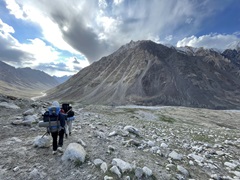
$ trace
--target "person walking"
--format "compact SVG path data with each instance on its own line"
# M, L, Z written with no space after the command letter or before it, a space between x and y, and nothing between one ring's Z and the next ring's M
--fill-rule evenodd
M63 151L62 147L63 145L64 136L65 128L64 130L65 125L66 115L60 112L60 106L58 102L56 101L54 101L51 106L51 107L48 108L48 111L51 112L53 108L54 109L55 109L56 116L57 126L52 126L48 127L48 131L51 133L52 139L52 144L53 154L56 154L57 152L58 151L62 153Z

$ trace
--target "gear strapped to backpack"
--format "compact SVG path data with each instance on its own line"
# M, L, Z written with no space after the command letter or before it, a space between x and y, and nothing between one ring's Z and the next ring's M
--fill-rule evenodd
M58 131L58 130L60 126L59 118L60 108L58 107L50 107L49 106L48 111L46 111L43 115L43 120L45 123L48 122L47 129L48 127L49 132L54 132Z
M69 105L71 104L63 103L62 106L62 108L67 115L68 118L71 117L75 116L74 115L74 111L72 111L72 106Z

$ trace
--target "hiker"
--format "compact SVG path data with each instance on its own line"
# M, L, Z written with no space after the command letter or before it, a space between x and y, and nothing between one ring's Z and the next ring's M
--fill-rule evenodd
M56 151L63 152L62 146L63 146L64 133L65 129L64 130L65 125L65 121L66 117L63 113L60 112L60 107L58 102L56 101L54 101L51 106L52 107L49 107L47 112L50 114L48 116L49 120L49 124L50 124L48 128L47 129L48 133L51 133L52 138L53 142L52 141L53 154L55 154L58 152ZM53 126L51 126L51 122L53 125L54 119L52 120L49 119L54 117L51 113L54 109L55 110L54 114L55 112L54 118L57 119L54 121L57 121L57 125ZM58 138L59 135L59 140Z
M67 116L66 120L65 133L66 138L69 136L67 135L71 136L72 132L72 122L75 118L74 115L74 111L72 111L72 106L68 105L70 104L64 103L62 105L61 111Z

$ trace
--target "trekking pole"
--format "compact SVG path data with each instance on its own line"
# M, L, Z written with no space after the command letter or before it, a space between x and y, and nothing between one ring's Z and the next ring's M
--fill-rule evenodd
M49 133L47 132L43 134L41 138L42 138L47 134Z

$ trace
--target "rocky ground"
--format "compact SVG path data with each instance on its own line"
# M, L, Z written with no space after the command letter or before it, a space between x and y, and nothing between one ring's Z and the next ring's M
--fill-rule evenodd
M42 148L36 147L34 143L37 137L41 136L46 132L45 128L38 127L38 123L44 110L49 104L45 102L16 99L12 97L0 97L0 138L0 179L4 180L27 179L44 179L48 180L63 179L72 180L79 179L83 180L120 179L148 179L152 180L191 179L199 180L212 179L216 180L225 179L240 179L240 111L234 110L215 110L199 109L179 107L149 107L127 106L122 107L98 106L83 106L79 104L73 104L75 113L74 128L71 136L64 140L64 144L63 149L66 150L71 143L78 143L84 148L86 155L83 163L77 159L73 160L63 160L64 153L59 153L53 156L51 146ZM49 138L51 141L51 136L44 136L43 138Z

